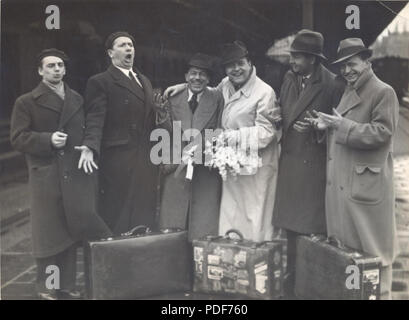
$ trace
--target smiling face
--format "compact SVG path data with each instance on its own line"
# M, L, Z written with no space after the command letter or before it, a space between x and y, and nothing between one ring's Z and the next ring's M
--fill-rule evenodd
M252 63L245 57L225 65L225 70L226 74L235 87L240 87L244 85L248 80L251 74L252 70Z
M355 55L345 61L340 63L340 71L341 75L345 78L349 85L353 85L364 71L370 66L369 61L365 59L365 60L360 57L359 55Z
M290 55L290 64L291 68L294 73L299 75L304 76L311 74L313 72L314 68L315 59L316 59L313 55L300 53L298 52L291 52Z
M135 53L133 43L131 39L127 37L117 37L114 41L111 49L108 49L108 54L112 61L113 65L127 69L131 69L133 65L134 57Z
M38 71L43 80L44 81L55 85L60 83L62 80L65 74L65 66L64 62L61 58L53 56L47 56L42 59L42 61L41 65L38 70Z
M209 82L209 76L207 72L203 69L202 69L195 67L190 67L190 68L186 74L185 73L185 78L187 82L188 86L189 89L194 93L199 93L203 91L205 89Z

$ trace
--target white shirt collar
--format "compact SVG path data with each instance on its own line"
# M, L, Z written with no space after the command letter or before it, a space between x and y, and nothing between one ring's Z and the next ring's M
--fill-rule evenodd
M115 65L113 65L121 71L129 78L129 72L131 72L136 80L139 84L142 88L142 86L135 72L131 69L126 69Z
M190 101L193 95L193 93L189 88L188 90L188 101ZM204 90L198 94L197 95L197 101L199 102L202 95L204 91Z

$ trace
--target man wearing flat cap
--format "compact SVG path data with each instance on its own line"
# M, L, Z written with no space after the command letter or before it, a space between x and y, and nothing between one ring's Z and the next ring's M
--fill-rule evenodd
M284 77L279 100L281 108L282 120L282 134L276 198L273 217L273 226L285 229L288 241L287 248L287 271L285 285L285 290L290 298L294 294L296 237L301 234L326 234L325 207L325 194L326 174L325 170L326 156L325 144L319 143L315 130L303 119L314 109L324 112L328 112L337 105L342 94L343 84L335 80L335 75L325 68L321 62L325 57L322 52L324 39L320 33L309 30L301 30L296 35L290 48L290 62L291 68Z
M189 241L208 235L218 235L219 210L221 191L220 175L215 171L203 166L204 157L202 156L202 163L194 165L193 175L190 180L186 178L187 166L177 174L173 173L178 165L164 165L164 177L160 216L160 228L179 228L188 230ZM179 121L182 132L193 129L200 133L201 138L205 136L205 130L210 129L214 130L218 128L223 105L223 98L220 92L207 88L212 72L212 58L202 53L197 53L190 58L188 69L185 75L187 87L183 90L169 99L169 105L173 122ZM178 142L182 151L188 142L173 141L173 146ZM201 139L201 147L204 149L205 140ZM179 130L175 126L173 130Z
M76 270L76 242L81 240L111 236L111 232L96 212L96 166L92 149L92 142L85 137L90 130L86 126L82 97L62 81L66 72L65 63L68 58L62 51L55 49L45 49L38 57L38 71L43 80L34 90L19 97L14 105L11 121L11 143L14 148L25 154L29 173L30 207L32 230L33 255L36 259L37 269L37 289L41 298L53 300L59 298L80 298L75 288ZM60 287L47 288L46 279L50 275L46 268L55 264L60 270Z
M156 115L153 103L153 90L149 79L134 67L135 43L134 38L126 32L121 31L109 35L106 41L107 53L111 60L111 64L107 70L90 78L87 84L85 96L85 103L89 117L88 125L95 129L93 139L95 143L92 148L99 153L99 172L100 194L99 209L101 215L116 234L128 231L133 227L139 225L153 226L155 213L158 169L150 160L150 153L151 147L150 134L155 125Z
M341 100L337 107L329 112L319 112L316 117L308 119L320 130L326 130L328 146L327 167L326 208L328 235L338 238L345 246L380 257L382 261L381 277L381 299L391 299L392 263L398 252L394 207L393 162L393 138L396 131L399 114L399 106L397 97L392 87L378 79L372 69L369 60L371 52L359 38L348 38L339 43L337 60L333 63L339 66L340 72L347 84Z

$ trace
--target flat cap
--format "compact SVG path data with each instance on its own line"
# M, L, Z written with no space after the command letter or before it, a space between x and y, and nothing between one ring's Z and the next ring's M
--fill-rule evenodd
M111 49L113 44L115 40L116 39L120 37L126 37L131 39L133 43L134 44L135 44L135 40L134 37L127 32L123 31L119 31L111 34L107 37L105 44L106 49Z
M64 62L69 61L69 57L62 51L55 48L50 48L42 50L37 56L37 60L39 64L42 60L44 58L48 56L53 56L61 58Z

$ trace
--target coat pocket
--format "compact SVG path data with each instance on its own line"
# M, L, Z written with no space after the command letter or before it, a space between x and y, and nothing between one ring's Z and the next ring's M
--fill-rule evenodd
M367 204L376 204L382 201L384 196L383 181L383 172L382 167L374 165L355 165L353 169L352 178L351 195L351 199L357 202Z
M32 166L30 170L31 177L36 180L41 179L39 180L47 179L50 175L53 165L51 163L50 165L36 166Z

